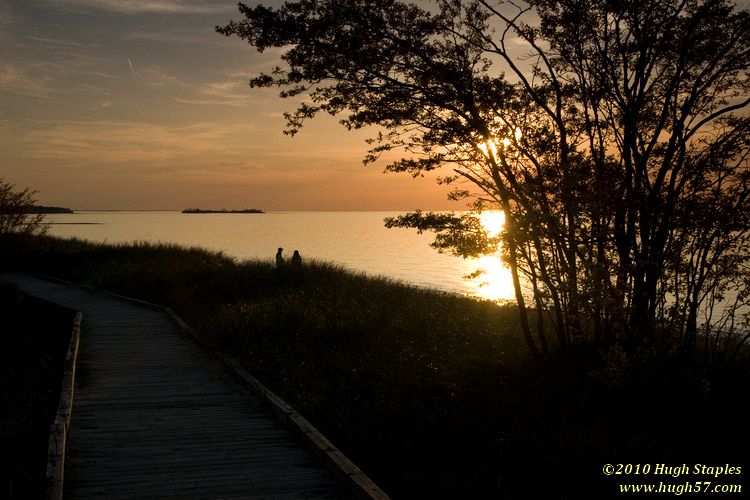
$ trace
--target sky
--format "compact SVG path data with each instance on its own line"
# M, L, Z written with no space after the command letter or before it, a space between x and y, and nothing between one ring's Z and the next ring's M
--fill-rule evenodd
M16 186L35 189L39 203L82 210L179 210L187 207L280 210L367 210L462 209L461 205L446 200L446 190L429 178L412 179L408 174L383 174L385 163L361 165L367 148L364 140L376 131L347 131L332 117L320 117L308 123L296 137L284 136L283 112L293 110L293 103L279 98L275 89L251 89L246 82L253 76L276 65L280 52L271 50L259 54L238 37L227 38L215 32L215 26L240 17L235 0L0 0L0 177ZM278 5L278 0L265 1L265 5Z

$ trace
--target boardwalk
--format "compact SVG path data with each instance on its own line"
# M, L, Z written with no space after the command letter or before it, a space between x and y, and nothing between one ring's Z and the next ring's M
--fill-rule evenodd
M328 471L272 414L263 403L226 373L222 365L200 351L191 340L180 334L172 321L163 313L97 293L24 275L0 275L0 279L15 280L27 293L84 312L79 353L75 402L65 470L65 497L73 499L166 498L182 499L267 498L281 499L328 498L350 498L349 494Z

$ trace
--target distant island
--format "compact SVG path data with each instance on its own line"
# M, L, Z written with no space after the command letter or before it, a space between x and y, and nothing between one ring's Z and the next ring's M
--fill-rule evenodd
M211 214L215 213L224 214L230 213L245 214L260 214L264 213L263 210L257 209L231 210L222 209L220 210L205 209L191 208L182 210L182 213L191 214Z
M72 209L60 207L46 206L41 206L35 205L25 207L24 213L33 214L73 214L74 212Z

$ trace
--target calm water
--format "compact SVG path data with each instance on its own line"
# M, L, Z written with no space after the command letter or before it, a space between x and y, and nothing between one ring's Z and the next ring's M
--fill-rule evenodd
M406 229L387 229L383 227L383 218L399 214L395 212L271 212L263 214L184 214L177 212L78 212L74 214L58 214L49 216L52 236L76 237L99 242L130 242L134 241L167 242L218 250L241 259L273 259L277 248L283 246L287 259L296 248L304 258L326 260L373 275L381 275L422 286L492 299L509 299L513 296L509 272L501 264L498 258L466 259L439 253L429 246L433 236ZM462 277L479 269L486 271L482 277L470 280Z

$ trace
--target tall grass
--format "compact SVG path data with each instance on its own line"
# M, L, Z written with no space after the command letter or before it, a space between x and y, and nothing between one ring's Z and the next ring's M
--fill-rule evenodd
M676 373L667 366L655 368L646 379L613 386L598 366L572 366L556 359L544 364L530 364L518 331L515 309L354 273L325 262L307 262L301 270L276 269L270 261L240 261L202 249L153 244L103 245L44 237L34 239L31 245L0 246L0 260L7 268L30 269L89 284L173 307L213 348L233 353L255 375L305 415L391 495L398 498L607 498L615 486L600 475L601 465L625 460L658 461L708 460L731 461L746 456L747 428L720 424L741 407L735 391L746 385L748 377L709 381L700 373Z

